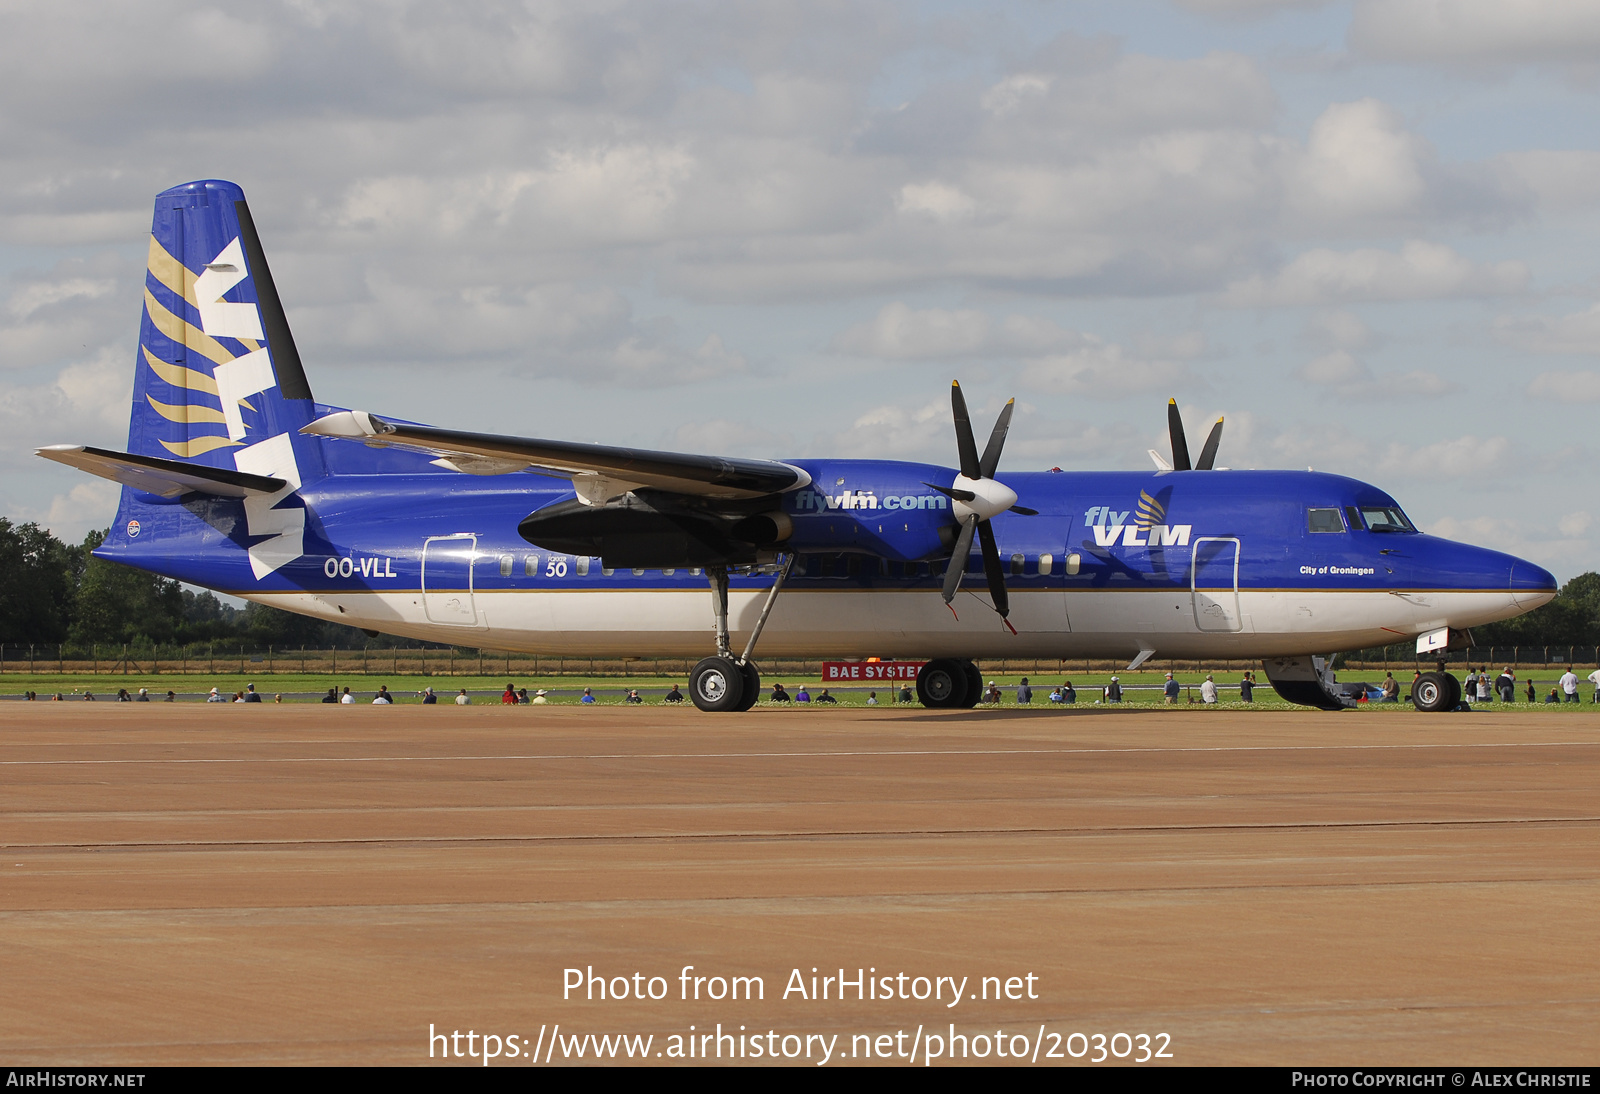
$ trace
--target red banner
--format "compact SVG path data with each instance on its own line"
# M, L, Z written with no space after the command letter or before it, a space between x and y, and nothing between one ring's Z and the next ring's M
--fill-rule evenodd
M884 661L868 662L823 662L823 682L850 681L882 682L887 681L914 681L925 662Z

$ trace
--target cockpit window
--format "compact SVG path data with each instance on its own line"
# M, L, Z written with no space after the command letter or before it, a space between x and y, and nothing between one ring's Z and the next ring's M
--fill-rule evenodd
M1311 533L1341 533L1345 531L1345 527L1340 512L1337 508L1309 508L1308 513L1308 528Z
M1370 531L1380 533L1413 533L1417 531L1414 526L1399 507L1380 507L1362 506L1360 511Z

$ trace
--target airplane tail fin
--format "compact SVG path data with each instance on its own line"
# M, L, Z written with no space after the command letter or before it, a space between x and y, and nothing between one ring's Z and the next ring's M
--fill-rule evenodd
M293 481L295 487L326 472L320 440L298 434L318 413L242 189L229 181L203 180L175 187L157 195L151 232L128 445L129 453Z

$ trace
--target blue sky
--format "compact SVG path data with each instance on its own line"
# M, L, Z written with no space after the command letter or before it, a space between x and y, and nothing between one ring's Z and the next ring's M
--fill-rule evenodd
M1020 403L1004 467L1139 468L1164 441L1164 401L1177 396L1195 434L1227 415L1222 461L1234 467L1317 467L1381 484L1428 530L1521 553L1565 577L1600 568L1594 489L1600 353L1600 8L1577 0L899 4L891 3L263 4L240 10L159 1L139 6L11 4L0 17L0 173L0 507L74 538L111 520L113 493L30 455L40 443L123 443L151 196L190 178L227 177L245 186L319 399L459 427L740 455L858 455L954 461L945 389L959 377L980 418L1014 394Z

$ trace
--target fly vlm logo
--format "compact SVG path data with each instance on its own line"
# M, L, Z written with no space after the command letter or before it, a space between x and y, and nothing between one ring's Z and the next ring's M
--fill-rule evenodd
M1096 546L1109 547L1119 544L1128 547L1188 546L1193 525L1168 525L1164 523L1166 513L1164 505L1142 489L1136 510L1118 512L1105 504L1087 510L1084 525L1093 529ZM1135 519L1129 524L1130 514Z

